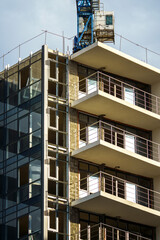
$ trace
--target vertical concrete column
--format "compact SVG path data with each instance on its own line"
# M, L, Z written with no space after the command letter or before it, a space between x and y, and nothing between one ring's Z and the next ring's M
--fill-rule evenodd
M48 84L49 72L50 66L48 58L48 46L46 45L45 44L42 48L42 142L42 152L43 156L42 161L42 177L43 201L43 205L42 224L43 225L42 228L43 230L42 239L48 239Z

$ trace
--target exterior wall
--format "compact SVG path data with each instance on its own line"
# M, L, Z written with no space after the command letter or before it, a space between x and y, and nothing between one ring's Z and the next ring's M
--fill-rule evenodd
M158 226L156 230L156 240L160 240L160 226Z
M152 140L158 143L160 143L160 128L158 128L154 130L152 134ZM160 97L160 83L157 83L153 85L151 89L153 95L155 95L159 97ZM159 109L160 111L160 106Z
M157 96L160 97L160 83L157 83L151 86L151 90L152 94Z
M79 221L78 223L79 219L79 213L77 209L71 208L70 213L70 225L71 229L70 233L71 237L70 240L75 240L75 234L79 232Z
M69 101L70 103L75 100L77 99L78 95L78 84L79 80L77 67L77 63L73 62L70 61L69 64L69 94L70 98Z
M77 110L73 109L70 109L70 150L71 152L76 149L77 149L78 145L78 127L77 120L78 122L77 114Z
M74 199L78 199L79 180L78 167L78 160L71 158L70 161L70 204ZM79 223L78 225L79 217L78 210L73 208L71 208L70 211L70 228L71 240L74 239L75 234L79 231Z
M73 200L78 198L79 179L78 168L78 160L75 159L71 157L70 160L70 204ZM79 81L77 69L77 64L73 62L69 61L69 95L70 97L69 102L71 105L71 102L77 99L78 93L78 83ZM77 148L78 142L78 129L77 120L78 122L77 114L77 110L76 110L72 108L70 110L70 152L71 152ZM74 239L74 235L79 231L79 223L78 225L79 217L78 210L71 207L70 212L70 228L71 240Z
M72 202L72 200L78 199L79 185L79 180L78 165L78 160L77 160L73 158L71 158L70 161L70 202Z

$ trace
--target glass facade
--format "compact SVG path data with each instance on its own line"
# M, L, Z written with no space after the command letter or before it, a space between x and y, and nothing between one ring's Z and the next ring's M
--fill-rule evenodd
M1 76L0 81L0 165L0 239L40 239L41 233L41 190L42 192L41 183L41 170L42 148L41 135L42 130L41 126L42 106L41 83L42 76L41 75L42 64L41 57L41 53L39 52L14 66L10 69L4 71Z

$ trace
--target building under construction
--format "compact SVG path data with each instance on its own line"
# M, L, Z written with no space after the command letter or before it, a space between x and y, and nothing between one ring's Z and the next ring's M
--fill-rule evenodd
M37 52L0 72L0 239L5 240L103 240L160 240L160 70L125 54L106 45L98 40L87 46L86 40L84 36L80 39L76 38L74 47L75 53L71 55L65 55L50 49L45 45Z

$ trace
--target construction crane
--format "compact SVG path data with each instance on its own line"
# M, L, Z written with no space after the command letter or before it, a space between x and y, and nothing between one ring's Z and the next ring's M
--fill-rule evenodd
M74 41L74 45L73 52L76 52L92 44L96 41L107 42L114 42L114 16L113 12L105 12L104 10L100 10L100 0L76 0L77 12L77 36L75 36Z

